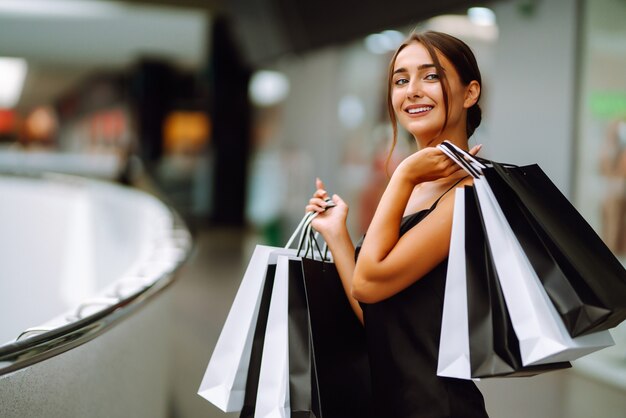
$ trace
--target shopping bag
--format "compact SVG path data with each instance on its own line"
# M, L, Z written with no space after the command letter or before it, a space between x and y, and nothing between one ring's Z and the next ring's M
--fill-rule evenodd
M520 344L520 350L523 366L564 361L570 361L613 344L613 340L607 330L574 338L570 336L564 324L542 285L501 210L484 176L479 175L474 177L474 185L478 198L481 214L498 276L513 325ZM465 158L472 158L468 155L460 158L452 152L450 157L469 172L475 171L469 168ZM441 150L447 153L451 150L442 145Z
M225 412L242 411L246 394L247 380L252 351L254 335L256 329L264 286L268 271L268 266L276 265L278 254L294 255L301 250L304 244L304 233L314 216L308 213L302 220L289 240L285 248L257 245L251 257L232 305L217 342L197 393ZM298 242L298 250L288 248L295 242ZM253 375L257 372L252 370ZM253 365L257 367L258 363Z
M491 244L494 260L504 295L520 345L524 365L560 361L569 361L614 344L608 330L572 338L546 292L500 209L484 178L475 179L475 185L488 238Z
M304 285L302 259L290 258L288 262L288 321L289 385L289 403L292 418L318 418L322 416L318 383L317 368L315 362L308 303Z
M491 259L488 243L485 238L472 187L456 189L451 241L445 292L437 374L441 376L465 379L504 376L530 376L571 366L566 362L524 367L521 361L518 342L511 323L497 280L497 275Z
M267 324L256 397L255 417L270 417L317 418L322 417L317 375L315 366L307 303L303 280L301 259L298 257L279 255L278 259Z
M614 327L626 319L626 270L591 227L545 174L538 165L515 167L493 163L483 173L513 230L571 335L576 336Z
M465 255L465 224L464 191L461 187L455 190L455 201L453 215L452 227L444 296L437 370L437 376L467 379L471 379L469 343L469 325L467 302L466 270Z
M289 418L291 415L289 393L289 375L288 318L289 306L288 302L289 270L289 257L284 255L277 255L276 272L273 286L264 342L255 409L255 418Z
M335 265L329 261L316 260L309 258L302 258L302 265L312 333L315 363L318 379L322 413L325 418L374 418L370 372L365 330L352 309L348 300Z
M582 216L536 164L522 167L482 160L486 164L480 169L533 267L571 335L577 336L614 327L626 318L626 270ZM453 144L444 144L449 148Z
M571 367L570 362L562 362L523 367L518 340L513 327L499 282L498 276L493 260L489 242L484 232L484 228L474 188L467 185L464 190L458 191L465 197L465 252L469 330L469 344L471 377L476 378L499 376L528 376Z
M207 367L199 389L198 394L206 399L225 412L240 411L243 407L248 369L252 348L253 338L260 307L262 291L266 277L270 255L280 248L258 245L255 249L250 260ZM285 250L289 253L295 250Z

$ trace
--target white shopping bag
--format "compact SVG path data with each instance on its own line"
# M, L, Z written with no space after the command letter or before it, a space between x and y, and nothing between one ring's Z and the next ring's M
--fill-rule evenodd
M614 344L609 332L603 331L583 336L572 338L569 334L513 232L499 206L485 178L483 176L473 179L494 261L504 296L514 329L519 340L522 361L525 366L530 365L573 360L590 353Z
M469 327L466 278L465 243L465 204L464 197L465 189L457 188L455 192L455 201L445 290L437 372L438 376L466 379L471 379L469 343Z
M255 409L255 417L264 418L287 418L291 417L289 398L289 358L288 335L288 313L289 257L284 255L277 255L277 264L266 330Z
M225 412L241 411L244 401L246 383L253 340L268 264L276 264L278 255L295 255L299 250L261 245L257 245L250 260L202 380L198 394ZM299 235L299 249L307 243L305 237L314 214L306 214L285 246L289 248Z
M246 382L253 338L259 310L261 297L268 265L273 263L278 254L295 254L297 250L277 248L269 246L257 245L251 258L218 340L206 370L199 389L198 394L225 412L240 411L243 406Z

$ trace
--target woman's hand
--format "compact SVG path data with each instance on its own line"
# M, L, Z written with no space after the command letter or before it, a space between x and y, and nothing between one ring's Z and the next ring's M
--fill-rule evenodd
M402 176L413 184L436 180L440 178L447 177L462 169L453 160L436 147L427 147L409 156L402 161L394 173L394 175ZM476 145L469 151L471 155L476 155L480 149L482 145Z
M327 203L328 196L322 181L318 178L316 182L316 191L306 207L306 213L313 212L317 213L311 224L314 229L321 233L330 251L344 290L351 307L357 316L361 323L363 323L363 313L358 301L352 297L352 278L354 273L355 263L354 255L355 250L347 229L346 222L348 210L348 205L337 195L333 195L331 204Z
M313 220L311 225L316 230L321 233L327 242L335 234L346 228L346 222L348 211L348 205L336 194L332 196L332 201L335 205L330 208L326 200L328 196L322 181L318 178L316 181L316 190L305 209L308 212L317 212L318 214Z

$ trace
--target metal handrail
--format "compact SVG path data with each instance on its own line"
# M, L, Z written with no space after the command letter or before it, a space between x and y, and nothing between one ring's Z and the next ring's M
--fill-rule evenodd
M22 369L77 347L95 338L109 329L116 323L127 317L165 289L174 281L179 270L190 256L194 248L194 241L186 224L171 206L162 202L168 209L172 217L172 226L168 233L169 245L161 242L146 261L152 263L159 262L159 258L166 252L169 256L171 268L155 277L143 276L140 271L136 276L130 276L117 282L112 290L100 297L84 301L76 309L74 313L66 317L67 324L56 327L39 326L26 329L18 335L15 341L0 346L0 376ZM96 306L102 306L94 312L85 315L87 309ZM28 177L20 173L19 177Z

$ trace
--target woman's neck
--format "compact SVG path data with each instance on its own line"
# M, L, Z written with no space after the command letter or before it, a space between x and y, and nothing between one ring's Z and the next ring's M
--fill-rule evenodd
M447 140L455 145L460 148L467 151L469 149L468 140L467 138L461 138L447 137L443 135L426 141L415 138L418 148L421 149L428 147L434 147Z

